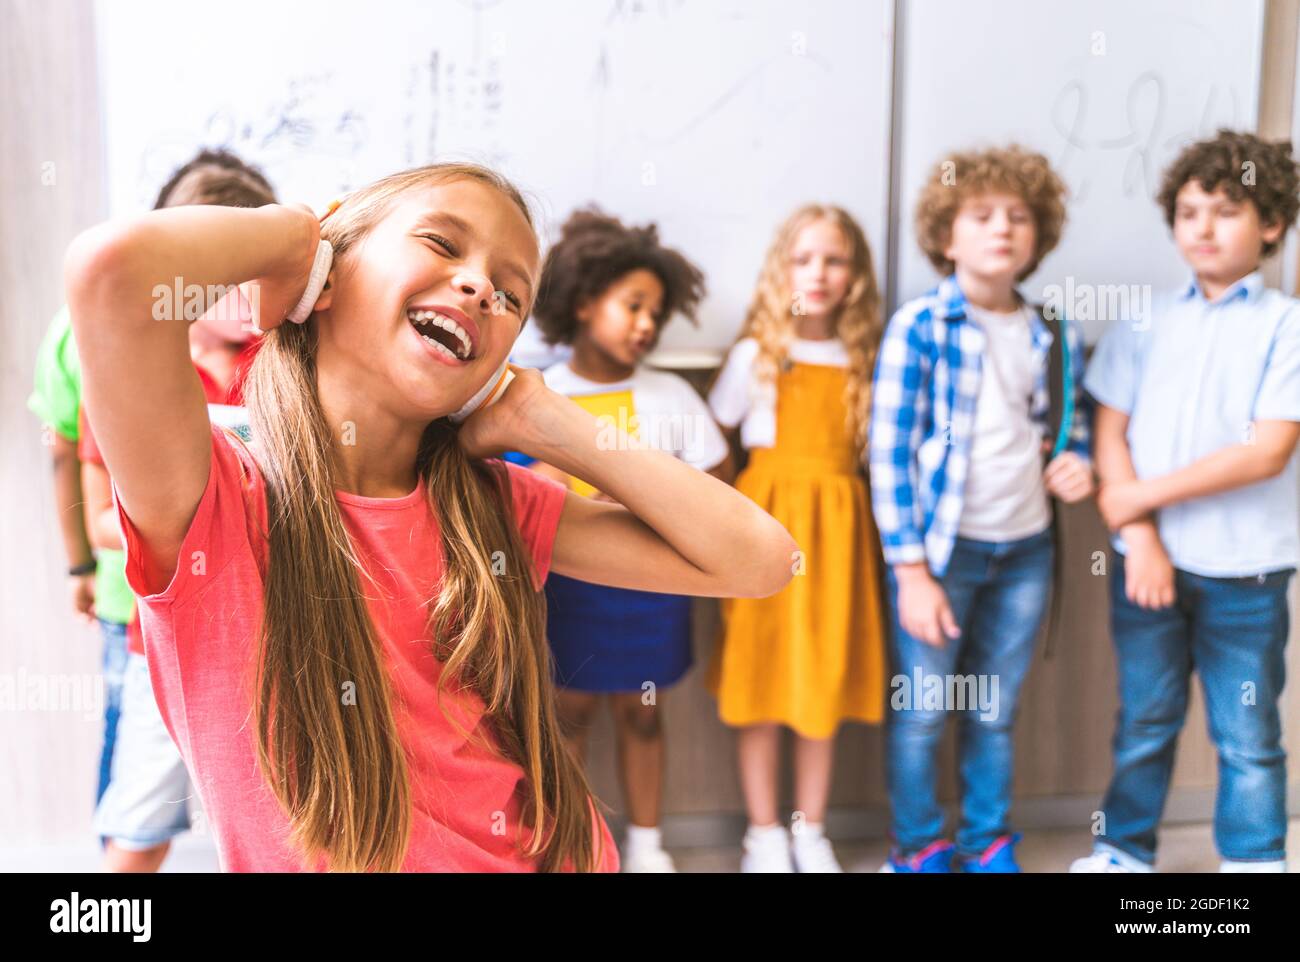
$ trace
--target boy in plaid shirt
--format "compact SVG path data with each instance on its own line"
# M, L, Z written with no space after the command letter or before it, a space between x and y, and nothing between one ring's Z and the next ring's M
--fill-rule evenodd
M937 289L900 307L887 326L876 366L869 448L873 508L886 560L895 674L887 739L887 761L895 843L884 872L1015 872L1014 837L1008 829L1016 704L1051 593L1054 545L1049 495L1071 504L1093 494L1088 427L1080 391L1082 352L1076 327L1063 319L1054 327L1063 334L1062 424L1050 426L1052 328L1015 288L1057 244L1064 220L1063 185L1042 156L1013 147L954 155L939 163L921 194L916 213L919 243L935 267L948 275ZM951 711L959 711L962 815L955 846L944 838L944 817L936 796L936 756L944 725Z

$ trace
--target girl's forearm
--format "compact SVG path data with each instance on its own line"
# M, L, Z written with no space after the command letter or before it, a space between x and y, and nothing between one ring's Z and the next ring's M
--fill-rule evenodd
M695 566L706 572L732 571L752 560L769 559L777 548L793 562L797 546L782 526L751 500L722 481L663 452L642 448L637 441L601 422L565 397L551 396L542 401L548 407L544 414L535 413L533 438L524 442L523 452L588 482L627 508Z
M160 320L180 321L181 329L238 283L274 274L314 253L313 222L293 210L275 205L256 209L198 205L157 210L125 221L100 225L77 238L69 255L69 286L95 287L100 293L97 301L111 300L118 323L137 324L144 329L155 329ZM185 310L191 298L202 298L201 311Z

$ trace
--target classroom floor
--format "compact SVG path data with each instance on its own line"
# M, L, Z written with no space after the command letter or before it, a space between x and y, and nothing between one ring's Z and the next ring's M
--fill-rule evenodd
M1157 870L1166 873L1218 872L1219 859L1214 849L1211 825L1206 822L1170 826L1161 830ZM1064 872L1075 858L1088 854L1091 839L1087 834L1072 829L1026 831L1016 850L1023 872ZM739 872L740 855L738 847L733 849L696 849L673 851L679 872ZM874 842L837 843L834 847L845 872L877 872L886 857L887 845L884 839ZM1289 823L1288 834L1289 872L1300 872L1300 818L1293 818Z
M1219 863L1213 847L1211 826L1207 823L1173 825L1162 830L1158 870L1169 873L1216 872ZM1089 836L1076 830L1029 830L1016 851L1026 872L1061 872L1067 868L1071 860L1089 851ZM0 872L96 872L100 858L92 839L86 844L39 851L25 850L0 850ZM166 872L216 872L218 859L209 839L187 834L178 839L162 870ZM680 872L725 873L739 871L739 848L714 849L693 848L672 851ZM885 856L885 841L840 843L834 847L843 866L849 872L877 872ZM1289 871L1300 872L1300 818L1291 819L1288 832Z

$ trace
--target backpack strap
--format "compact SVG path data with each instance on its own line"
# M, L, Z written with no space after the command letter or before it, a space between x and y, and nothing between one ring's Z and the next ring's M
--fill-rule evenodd
M1049 461L1066 449L1074 416L1074 397L1073 368L1070 355L1070 348L1062 319L1047 317L1041 305L1036 305L1038 316L1053 337L1048 359L1049 411L1048 422L1054 446L1048 456Z
M1048 358L1048 380L1049 402L1048 423L1050 435L1054 440L1052 448L1044 457L1044 466L1066 449L1074 416L1074 385L1069 343L1065 333L1064 324L1060 318L1046 316L1042 305L1035 305L1038 315L1053 337ZM1054 639L1062 637L1064 628L1062 599L1064 583L1064 567L1062 559L1062 528L1057 500L1049 497L1055 546L1053 557L1053 571L1044 654L1047 659L1051 657Z

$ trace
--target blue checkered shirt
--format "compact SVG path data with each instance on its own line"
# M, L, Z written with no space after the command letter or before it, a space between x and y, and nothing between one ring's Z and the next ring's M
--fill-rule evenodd
M981 326L967 316L966 301L953 275L932 291L901 306L888 323L878 355L873 390L868 459L873 510L887 564L926 562L936 577L942 577L951 556L961 516L986 339ZM1063 325L1068 341L1074 385L1074 411L1066 448L1089 462L1090 430L1082 392L1083 352L1077 326L1068 320ZM1053 336L1036 312L1032 312L1031 337L1036 373L1029 414L1047 437L1049 410L1048 358Z

